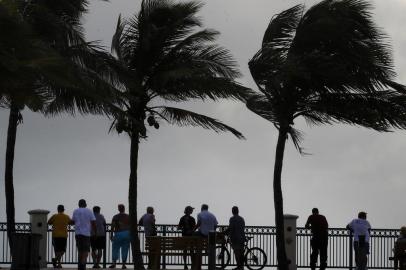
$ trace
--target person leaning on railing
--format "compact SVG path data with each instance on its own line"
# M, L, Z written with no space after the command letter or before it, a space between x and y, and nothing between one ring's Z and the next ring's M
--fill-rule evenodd
M395 261L395 269L397 269L399 265L400 266L400 270L405 270L406 268L406 226L402 226L400 230L400 235L398 239L396 240L394 249Z
M68 226L71 222L70 217L64 213L64 205L57 205L57 214L52 215L48 222L49 225L52 225L52 244L54 248L55 258L52 258L52 263L54 268L62 268L61 263L61 259L63 255L66 251L68 232Z
M346 228L352 231L354 235L354 241L355 261L357 266L357 270L367 270L367 256L369 253L369 243L371 227L370 223L366 220L367 218L367 212L359 212L357 219L353 219L347 226Z

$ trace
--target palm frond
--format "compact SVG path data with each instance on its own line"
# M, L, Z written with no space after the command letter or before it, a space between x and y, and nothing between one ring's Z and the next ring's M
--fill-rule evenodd
M164 106L166 107L162 107L160 112L170 124L175 124L179 126L198 126L218 132L231 132L235 136L240 139L244 139L244 136L240 132L229 126L224 124L217 120L213 118L196 113L186 110L172 107L168 107Z

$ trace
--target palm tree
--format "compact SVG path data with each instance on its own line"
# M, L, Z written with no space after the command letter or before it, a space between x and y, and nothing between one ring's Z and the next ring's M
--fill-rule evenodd
M252 96L247 103L247 108L274 124L279 133L276 148L273 181L278 269L288 269L284 238L283 203L281 180L285 143L289 136L296 147L302 154L301 142L302 133L294 128L294 121L301 116L309 123L314 125L329 124L340 122L369 128L379 131L388 131L391 127L406 128L405 87L392 81L395 77L390 49L384 35L372 21L369 4L362 0L326 0L315 5L305 12L304 5L298 5L286 10L272 18L264 35L261 48L249 62L249 68L260 92Z
M243 138L241 133L215 119L183 109L170 106L171 103L197 99L203 100L210 99L215 101L221 98L244 100L249 91L234 81L239 74L229 52L225 49L213 43L219 32L208 29L199 30L202 24L197 15L203 4L197 2L188 2L176 3L170 0L144 0L141 4L141 8L138 14L128 20L122 21L120 16L112 42L112 51L116 59L114 64L121 75L122 89L125 100L124 108L121 112L117 112L112 127L119 132L126 132L131 139L130 158L129 196L129 207L134 263L135 268L139 269L143 268L137 225L137 177L139 144L141 139L146 138L147 134L146 124L152 127L159 128L159 122L163 121L181 126L199 126L219 132L230 132L238 138Z
M6 0L1 3L4 8L11 9L12 13L8 14L4 12L3 20L12 19L21 25L20 30L24 33L18 36L14 32L2 27L2 31L14 34L9 35L10 39L2 39L1 45L8 51L12 52L11 56L17 68L5 64L0 67L7 72L2 80L1 99L2 105L10 109L10 113L7 140L5 175L6 210L7 216L7 230L11 247L12 243L11 234L14 230L15 218L13 176L14 152L18 125L23 121L21 112L24 108L48 114L67 112L74 114L77 109L81 113L103 113L107 111L108 103L114 102L114 98L110 91L114 89L109 83L104 81L110 74L105 68L103 54L98 47L90 43L85 42L80 22L80 17L88 3L84 0L74 1L69 0L57 2L46 0L32 1L16 0Z

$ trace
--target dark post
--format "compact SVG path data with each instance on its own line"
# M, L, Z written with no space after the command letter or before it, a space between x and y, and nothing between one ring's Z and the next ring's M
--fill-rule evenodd
M215 250L216 244L216 233L215 231L211 231L209 232L208 245L208 270L215 270L216 262L215 260L216 256L215 252L217 251Z
M352 270L353 268L353 235L351 230L350 229L349 238L349 270Z
M163 255L162 258L162 269L166 269L166 255ZM163 225L162 228L162 236L164 236L165 238L167 230L166 225Z

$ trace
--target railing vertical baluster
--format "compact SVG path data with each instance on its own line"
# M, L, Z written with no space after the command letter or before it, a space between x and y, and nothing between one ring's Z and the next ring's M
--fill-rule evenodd
M349 270L352 270L353 268L353 236L351 231L350 230L349 237L349 252L348 250L349 254Z
M162 269L166 269L166 255L163 255L162 258ZM163 225L162 228L162 236L164 236L165 238L167 231L166 225Z

